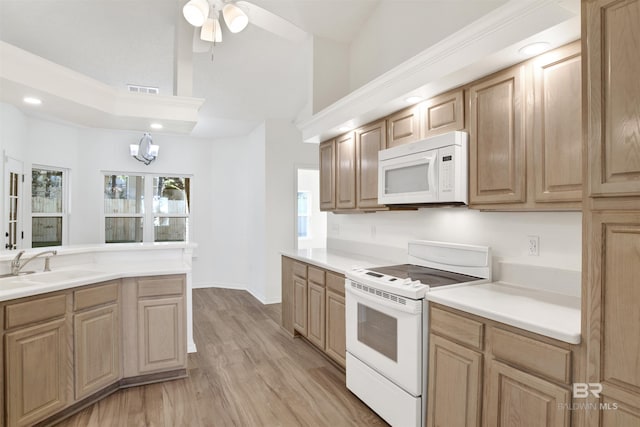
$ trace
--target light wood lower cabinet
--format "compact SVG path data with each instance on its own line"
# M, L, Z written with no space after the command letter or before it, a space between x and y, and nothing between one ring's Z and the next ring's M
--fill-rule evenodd
M118 304L112 304L92 309L74 315L75 383L75 399L79 400L120 379L121 375L121 366L120 362L121 354L120 346L121 338L120 331L121 327Z
M568 427L570 420L570 412L567 408L571 401L570 390L495 360L491 360L488 364L488 370L486 404L486 426L506 426L533 427L537 426L558 427Z
M151 299L145 299L138 302L138 342L139 372L143 373L184 367L186 354L184 302L184 298L180 296L171 298Z
M0 425L15 426L33 425L43 421L49 423L59 419L61 413L69 414L100 398L104 390L120 387L125 376L129 385L180 377L178 370L186 368L185 275L124 279L128 286L125 293L120 280L6 302L0 305L3 350L0 354L1 376L3 381ZM125 374L122 360L130 362L132 366ZM153 372L153 378L139 376ZM162 372L169 373L163 377Z
M283 276L282 299L282 327L289 332L287 319L292 318L293 333L304 337L342 367L346 366L346 340L344 286L345 279L343 275L299 262L283 256L282 258L283 272L293 271L290 276ZM291 294L291 298L285 298L285 294Z
M5 335L5 364L7 397L6 404L7 426L24 426L31 425L55 413L66 406L69 402L71 356L70 352L68 322L63 318L10 332Z
M527 427L531 426L568 427L571 421L571 384L573 376L573 346L486 319L430 303L430 316L427 426L467 427L483 425L488 427L501 426Z
M480 426L481 418L482 359L482 354L435 335L431 333L429 345L429 387L428 394L429 398L427 414L427 427L433 427L440 426L457 427Z

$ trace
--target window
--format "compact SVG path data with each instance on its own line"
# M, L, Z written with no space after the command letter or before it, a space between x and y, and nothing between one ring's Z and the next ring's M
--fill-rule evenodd
M105 243L160 242L181 242L188 241L189 229L190 201L190 185L191 179L187 177L169 177L165 176L112 174L104 176Z
M32 167L31 194L32 232L32 248L63 245L63 233L66 229L66 219L65 196L66 174L64 170L46 167Z
M133 175L109 175L104 177L104 202L105 224L105 243L143 242L144 213L143 195L144 191L144 177Z
M298 204L297 202L298 210L298 238L307 238L311 237L309 228L311 207L311 202L310 193L306 191L298 192Z
M189 205L189 196L190 178L178 177L154 177L153 181L154 197L153 195L154 233L154 241L158 242L179 241L186 241L188 233Z

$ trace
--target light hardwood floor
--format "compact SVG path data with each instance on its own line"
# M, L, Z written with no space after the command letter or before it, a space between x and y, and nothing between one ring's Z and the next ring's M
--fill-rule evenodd
M387 424L346 389L344 374L301 339L291 339L279 326L280 310L279 305L264 306L245 291L221 289L196 289L193 294L194 334L198 352L189 355L189 378L127 389L119 391L62 422L58 426L258 426L262 427L279 426L386 426Z

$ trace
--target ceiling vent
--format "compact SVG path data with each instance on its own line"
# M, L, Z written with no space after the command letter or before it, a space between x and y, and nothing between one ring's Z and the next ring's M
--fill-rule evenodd
M155 87L151 87L145 86L135 85L129 84L127 85L129 93L130 92L138 93L155 94L159 94L159 88Z

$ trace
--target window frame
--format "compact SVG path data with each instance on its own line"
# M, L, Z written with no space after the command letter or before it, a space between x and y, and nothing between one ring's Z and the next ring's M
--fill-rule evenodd
M28 225L29 234L28 243L29 247L33 248L33 218L61 218L61 246L69 245L69 217L71 209L71 187L70 183L71 179L71 170L66 168L36 163L31 165L29 177L29 202L30 222ZM61 212L57 213L39 212L33 212L33 170L42 170L62 173L61 200ZM53 246L38 246L41 247L60 247L57 245Z
M296 208L296 220L298 225L297 228L297 239L305 240L313 238L310 231L311 218L312 206L311 208L312 198L312 193L309 191L297 191ZM302 215L300 213L300 204L299 202L300 194L306 194L306 213ZM299 224L300 218L306 218L306 234L303 236L300 235L300 228Z

